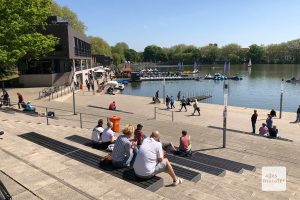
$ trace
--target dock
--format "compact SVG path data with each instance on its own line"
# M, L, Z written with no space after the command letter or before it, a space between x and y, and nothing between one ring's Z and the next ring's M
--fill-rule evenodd
M177 80L195 80L195 77L190 77L186 76L188 77L141 77L140 80L143 81L161 81L165 79L166 81Z

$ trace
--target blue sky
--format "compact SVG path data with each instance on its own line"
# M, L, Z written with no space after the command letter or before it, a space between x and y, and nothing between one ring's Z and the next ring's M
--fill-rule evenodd
M87 26L87 35L98 36L102 38L112 45L118 42L125 42L132 48L138 51L142 51L147 45L154 44L163 47L169 47L178 44L192 44L196 46L204 46L210 43L216 43L221 46L231 43L237 43L244 47L254 44L265 44L278 43L300 38L300 0L83 0L56 0L56 2L63 6L67 6L72 9Z

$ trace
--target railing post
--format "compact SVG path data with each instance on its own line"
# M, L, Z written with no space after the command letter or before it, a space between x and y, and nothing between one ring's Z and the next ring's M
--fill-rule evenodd
M53 100L53 91L51 94Z
M174 122L174 111L172 111L172 122Z
M154 118L156 121L156 107L154 107Z
M49 125L48 112L47 106L46 108L46 114L45 112L46 116L47 125Z
M80 112L80 128L84 127L82 125L82 114Z
M49 102L51 98L51 95L49 95Z

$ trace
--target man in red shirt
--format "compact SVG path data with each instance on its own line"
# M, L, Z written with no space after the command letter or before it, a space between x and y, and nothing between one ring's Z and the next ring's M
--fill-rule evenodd
M145 137L143 132L142 129L143 127L140 123L139 125L138 123L137 128L134 132L134 140L137 141L138 148L141 144L142 145L144 138Z
M109 110L116 110L116 105L114 100L109 106Z
M190 135L187 135L187 131L183 130L182 132L182 136L180 138L180 145L178 150L181 152L184 152L185 153L191 150L191 148Z

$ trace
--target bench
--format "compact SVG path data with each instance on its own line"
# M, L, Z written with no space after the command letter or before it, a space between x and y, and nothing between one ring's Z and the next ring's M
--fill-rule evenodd
M104 171L104 169L99 168L99 162L102 157L84 150L78 148L61 142L34 132L23 134L18 136L22 138L44 147L58 153L70 158L78 161L91 167ZM164 186L163 179L157 176L155 176L150 179L146 180L138 179L135 175L134 170L126 168L122 168L120 169L115 169L111 171L105 171L108 173L115 177L125 180L135 185L140 187L154 192Z
M239 173L242 172L243 169L251 171L255 171L256 169L256 167L254 166L238 162L214 156L213 156L199 152L193 152L192 157L186 159L191 159L205 163L209 165L217 166L218 167L231 171Z
M166 156L170 161L170 162L187 167L193 169L200 171L202 171L213 175L220 176L225 176L225 170L223 169L212 166L207 165L199 162L194 162L196 161L186 159L182 157L176 156L169 153L167 153ZM64 138L77 143L82 144L86 146L92 147L92 140L89 139L78 135L74 135ZM181 177L184 175L178 174L174 168L175 173L179 176ZM176 169L176 165L172 165L175 167Z
M12 198L12 197L4 185L1 181L0 179L0 199L3 200L11 200Z

